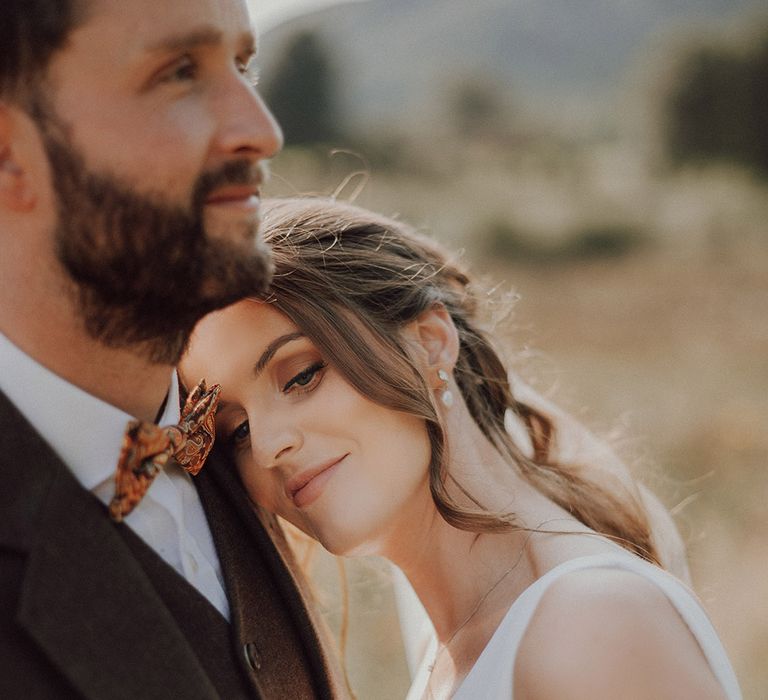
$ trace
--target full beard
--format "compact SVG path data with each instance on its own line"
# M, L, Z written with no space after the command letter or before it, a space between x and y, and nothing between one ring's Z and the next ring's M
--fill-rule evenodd
M153 363L176 365L198 320L210 312L266 290L272 273L269 249L257 238L256 224L243 226L236 240L209 237L203 226L203 205L209 193L220 185L259 183L262 169L249 161L232 161L214 172L203 174L197 181L189 208L169 204L160 194L139 195L115 176L89 171L83 156L70 142L56 117L48 111L41 131L51 166L58 207L58 221L55 233L56 254L70 281L78 313L88 334L108 347L132 349Z

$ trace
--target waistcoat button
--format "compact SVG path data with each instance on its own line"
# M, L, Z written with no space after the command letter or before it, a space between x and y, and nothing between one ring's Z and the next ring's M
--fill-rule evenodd
M245 657L249 666L252 670L257 671L262 667L262 658L258 648L253 642L247 642L243 648Z

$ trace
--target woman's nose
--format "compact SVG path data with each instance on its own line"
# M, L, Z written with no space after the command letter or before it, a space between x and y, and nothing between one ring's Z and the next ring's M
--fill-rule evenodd
M299 427L291 422L266 419L260 423L257 430L251 430L251 449L255 464L263 468L274 468L279 466L300 450L303 444L303 435ZM254 425L253 420L250 425Z

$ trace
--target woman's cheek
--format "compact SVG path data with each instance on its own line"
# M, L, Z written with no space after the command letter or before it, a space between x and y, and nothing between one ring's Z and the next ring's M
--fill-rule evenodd
M255 501L258 505L269 510L274 510L264 486L263 479L260 479L255 466L246 462L237 462L237 469L242 483L251 500Z

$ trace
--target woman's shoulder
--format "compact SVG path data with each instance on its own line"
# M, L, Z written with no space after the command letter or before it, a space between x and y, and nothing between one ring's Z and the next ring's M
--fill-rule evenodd
M515 669L515 697L524 700L540 700L559 697L600 699L605 698L722 698L723 694L696 639L667 596L656 583L634 571L615 568L587 568L563 574L553 581L542 596L519 647Z

